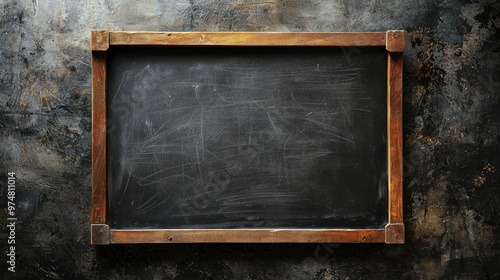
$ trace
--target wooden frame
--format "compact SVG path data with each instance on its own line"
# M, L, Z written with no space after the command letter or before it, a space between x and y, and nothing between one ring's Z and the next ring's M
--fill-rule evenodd
M160 243L193 243L216 242L239 243L245 242L256 243L288 242L305 243L327 242L344 243L404 243L404 234L402 188L403 167L402 152L402 90L403 54L406 44L405 31L338 33L264 33L242 32L234 33L218 32L110 32L106 30L92 30L90 44L92 52L92 199L91 244ZM125 45L158 46L316 46L347 47L385 47L388 53L387 131L388 149L388 222L385 228L375 229L169 229L111 229L107 223L106 216L107 199L106 142L106 63L107 50L112 47Z

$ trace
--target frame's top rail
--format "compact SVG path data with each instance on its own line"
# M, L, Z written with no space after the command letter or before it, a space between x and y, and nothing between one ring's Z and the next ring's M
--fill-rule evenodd
M282 33L249 33L219 32L212 33L208 32L204 33L177 33L147 32L110 32L110 45L203 45L226 46L354 46L385 46L385 33Z
M393 42L395 38L404 40L404 31L370 32L260 32L141 32L116 31L98 30L92 30L91 49L100 51L105 50L110 46L314 46L337 47L348 47L352 46L361 47L385 47L390 51L394 51Z

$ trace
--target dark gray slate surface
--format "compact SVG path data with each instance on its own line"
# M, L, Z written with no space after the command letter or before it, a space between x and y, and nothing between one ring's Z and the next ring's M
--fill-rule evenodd
M6 208L6 173L13 170L18 176L17 201L16 274L7 271L7 213L4 209L0 214L2 220L0 266L2 279L31 278L62 279L494 279L500 278L500 270L496 264L500 258L500 93L500 4L493 0L475 1L262 1L258 2L240 1L26 1L4 0L0 4L0 175L1 207ZM233 244L93 247L89 245L90 198L90 73L89 31L94 28L117 30L205 31L383 31L389 29L404 29L408 31L408 43L405 58L404 100L405 154L405 221L407 225L406 245L361 245L275 244L271 245ZM364 49L349 49L345 59L356 55Z
M387 222L387 57L385 48L366 48L347 62L342 48L196 48L115 48L108 56L107 164L108 170L108 222L114 228L383 228Z

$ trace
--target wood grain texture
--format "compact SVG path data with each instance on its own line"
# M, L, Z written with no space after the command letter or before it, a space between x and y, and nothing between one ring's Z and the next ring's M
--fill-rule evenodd
M114 230L112 229L110 233L111 243L120 244L143 243L316 243L320 242L343 243L374 243L385 242L385 233L384 229L353 230L307 230L277 229L247 230L243 229L231 230L160 230Z
M110 243L110 229L108 225L104 224L92 224L91 227L91 244L96 245L106 245Z
M403 244L405 240L405 231L404 224L400 223L395 223L391 224L387 224L385 228L385 243L390 244Z
M341 33L276 33L268 32L264 33L254 32L121 32L118 31L114 32L110 32L110 45L133 45L166 46L170 45L175 46L211 46L293 46L356 46L360 47L367 46L386 46L386 36L385 32L363 32Z
M195 32L191 33L141 32L109 32L109 46L133 45L156 46L341 46L361 46L384 47L395 51L388 54L388 131L389 209L388 226L384 229L237 229L140 229L128 230L110 229L108 242L102 236L103 228L99 226L92 226L92 244L103 244L114 243L118 244L137 243L206 243L214 242L237 243L305 243L328 242L351 243L404 243L402 188L402 72L403 68L402 53L404 45L404 31L364 33L228 33L224 32L212 33ZM107 31L92 33L92 73L93 77L92 96L92 195L93 201L92 224L106 224L106 182L106 52L96 51L108 49L105 40ZM387 44L386 39L392 41Z
M403 63L403 58L402 53L389 53L388 60L388 131L389 159L388 163L389 173L389 223L403 223L403 207L402 194L403 166L402 153L403 149L402 128L402 85Z
M92 223L97 224L106 224L106 134L106 52L94 52L92 54Z
M406 46L406 32L402 30L390 30L392 31L387 31L386 36L386 49L390 52L404 53Z
M104 51L108 50L109 46L109 31L107 30L92 30L91 32L90 43L90 47L92 51Z

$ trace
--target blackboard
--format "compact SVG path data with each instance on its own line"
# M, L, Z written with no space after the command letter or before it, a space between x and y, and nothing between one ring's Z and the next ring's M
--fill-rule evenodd
M388 126L389 108L389 53L385 47L303 46L299 44L288 46L276 46L272 44L206 47L189 44L167 47L154 45L134 46L118 44L106 50L105 89L105 163L106 227L115 231L196 230L305 230L385 230L390 218Z

